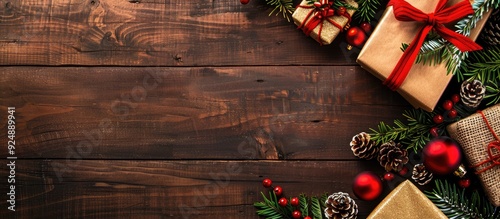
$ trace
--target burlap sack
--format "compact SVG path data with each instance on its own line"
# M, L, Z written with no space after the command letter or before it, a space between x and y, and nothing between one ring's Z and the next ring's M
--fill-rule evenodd
M472 166L476 165L484 161L489 159L487 148L488 144L496 139L487 126L480 113L476 113L470 116L448 126L447 129L451 137L457 141L462 147L466 157ZM496 206L500 206L500 164L488 170L478 174L484 189L491 203ZM500 103L494 106L483 110L484 114L495 133L500 137ZM475 168L476 172L494 164L491 161ZM498 156L500 151L493 150L493 156Z

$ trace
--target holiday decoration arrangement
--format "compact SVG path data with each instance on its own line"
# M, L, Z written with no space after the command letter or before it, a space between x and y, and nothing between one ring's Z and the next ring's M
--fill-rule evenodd
M350 148L354 157L378 163L385 173L380 176L368 171L359 173L353 180L352 191L337 191L309 196L305 194L287 197L280 186L273 186L271 179L265 179L262 185L270 191L262 192L262 201L255 202L256 213L261 217L274 219L283 218L326 219L357 218L358 206L355 201L373 202L381 196L384 184L393 180L396 175L406 178L381 201L367 218L477 218L500 219L500 8L500 0L390 0L377 24L373 28L376 13L384 8L380 0L304 0L295 5L293 0L264 0L271 8L270 15L280 14L290 22L290 16L298 29L323 46L330 46L339 33L343 33L349 45L361 48L357 62L391 89L399 93L415 107L407 110L391 124L381 122L373 127L355 134L346 149ZM423 158L421 163L414 164L408 162L411 153ZM460 87L449 86L450 81L456 83ZM242 4L247 4L250 0L240 0ZM429 189L422 192L424 184ZM409 171L411 177L404 177Z

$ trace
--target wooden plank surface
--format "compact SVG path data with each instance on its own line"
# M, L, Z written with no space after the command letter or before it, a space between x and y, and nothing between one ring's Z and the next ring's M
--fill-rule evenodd
M247 5L242 5L239 1L233 0L208 1L204 0L142 0L138 1L116 0L63 0L17 1L1 0L0 5L0 65L91 65L176 66L265 65L311 65L354 64L355 52L346 50L346 44L342 35L329 46L321 46L298 30L295 25L278 16L269 17L264 5L255 1Z
M221 218L257 219L252 203L261 200L260 193L268 191L260 185L263 177L271 177L277 185L281 185L286 195L293 196L303 193L310 195L320 195L326 192L331 193L341 191L349 192L352 197L351 182L344 179L353 179L356 174L369 169L380 173L381 169L370 161L351 162L347 161L130 161L108 160L84 160L68 162L66 167L71 169L58 178L58 171L52 167L57 160L18 160L16 165L18 185L18 218L204 218L208 217ZM360 210L359 218L365 218L380 200L369 202L356 199ZM394 181L385 185L384 195L388 193L403 178L397 177ZM3 213L7 205L3 200L0 206ZM7 174L7 170L3 167L0 171L2 175ZM1 190L7 190L4 185ZM289 172L295 173L292 177Z
M65 158L73 150L89 151L81 155L87 158L139 159L243 159L239 151L246 147L262 148L262 159L352 159L353 155L348 148L351 137L355 134L377 125L379 121L390 121L407 107L397 94L382 86L380 82L357 67L326 66L322 67L303 67L189 68L52 68L20 67L2 68L0 75L0 102L4 111L9 107L16 107L16 141L20 147L16 150L24 158ZM0 156L6 156L8 151L2 150ZM6 133L1 133L2 139L7 139Z

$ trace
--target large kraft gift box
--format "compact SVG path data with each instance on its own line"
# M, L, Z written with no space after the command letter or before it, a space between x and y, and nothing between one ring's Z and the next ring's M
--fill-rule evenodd
M309 35L311 37L322 45L327 45L332 43L342 30L338 28L326 20L329 19L342 27L344 27L349 23L349 19L344 16L335 15L325 18L322 22L322 24L316 26ZM315 8L305 8L300 6L310 7L307 0L303 0L300 4L296 9L292 15L295 24L300 27L308 23L314 16L308 16ZM353 0L345 0L345 2L355 8L359 5ZM355 10L349 9L345 11L351 16L354 14Z
M500 206L500 165L495 165L495 162L500 162L500 149L496 148L487 148L493 143L499 140L494 137L493 131L500 138L500 104L498 104L482 111L492 130L491 131L482 116L479 112L472 115L448 126L447 129L451 137L457 141L463 149L465 156L478 176L485 191L491 203L496 206ZM493 159L492 161L488 152L489 150Z
M386 196L370 214L367 218L370 219L394 219L398 218L405 219L448 219L414 184L412 184L408 179L400 184Z
M388 6L378 24L365 44L358 57L357 61L363 68L383 81L387 79L403 54L401 48L403 43L409 44L414 39L417 34L419 29L424 25L423 23L398 21L395 17L393 11L393 6ZM421 108L427 111L432 111L436 105L451 79L453 75L447 74L446 63L442 62L441 64L432 66L414 63L406 79L397 91L411 104L416 108ZM439 0L405 0L409 3L420 10L425 13L433 12ZM469 38L475 40L478 36L492 10L489 10L477 24L476 28L472 30ZM446 6L454 5L462 0L449 0Z

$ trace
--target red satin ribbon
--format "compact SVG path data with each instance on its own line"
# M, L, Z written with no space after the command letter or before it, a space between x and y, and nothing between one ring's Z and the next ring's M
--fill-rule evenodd
M391 0L388 5L388 6L392 5L396 19L400 21L415 21L425 23L403 54L396 66L388 78L384 82L390 89L397 90L401 85L407 76L414 62L427 35L431 30L435 31L443 38L454 45L463 52L468 51L480 50L482 47L463 35L453 31L443 25L457 20L474 12L468 0L464 0L461 2L450 7L446 8L445 7L447 0L439 0L439 1L433 13L426 14L414 7L404 0Z
M487 119L482 111L478 111L481 115L487 126L489 130L492 134L496 140L492 141L488 144L487 149L488 159L485 160L477 164L472 166L472 168L476 168L482 165L487 163L491 163L490 165L480 170L476 171L476 175L484 172L496 166L500 165L500 153L499 154L495 156L493 150L497 150L497 152L500 152L500 138L497 136L493 129L490 125Z
M323 45L321 38L321 34L323 27L323 21L327 21L336 27L342 32L343 27L334 21L329 18L335 15L335 13L332 7L334 1L322 0L316 5L298 5L297 7L310 9L314 9L309 11L307 15L301 24L298 28L303 30L304 33L309 36L315 28L319 25L320 28L318 33L318 37L317 41L322 45ZM339 15L347 18L349 24L351 21L351 17L346 11L343 15ZM307 21L310 17L311 19Z

